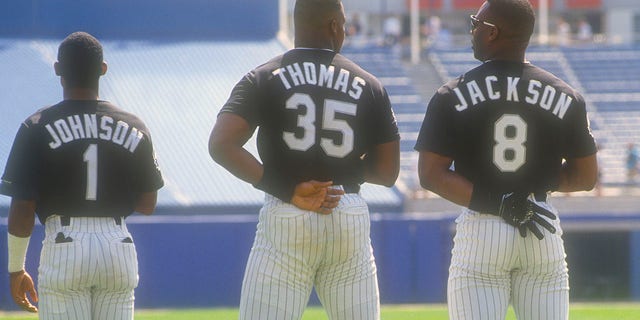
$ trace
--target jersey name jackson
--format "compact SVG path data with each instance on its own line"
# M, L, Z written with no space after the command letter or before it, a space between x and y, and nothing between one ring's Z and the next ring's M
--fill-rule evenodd
M99 116L95 114L84 114L82 115L72 115L55 121L51 124L46 124L45 127L51 138L49 145L50 149L56 149L64 144L81 139L99 139L109 141L121 146L133 154L143 137L143 133L136 128L121 120L116 121L107 115Z
M354 99L359 100L363 91L363 87L366 86L366 81L360 77L356 76L350 81L351 71L344 69L340 69L336 72L335 66L331 65L318 64L311 62L303 62L302 64L296 63L274 70L272 74L279 77L284 87L288 90L294 87L308 84L327 88L346 93Z
M456 111L464 111L470 106L474 106L489 99L492 100L498 100L502 99L508 101L519 102L523 100L530 105L539 107L552 113L562 120L574 99L572 97L552 86L545 84L538 80L532 79L525 83L520 84L520 77L513 77L499 78L494 75L490 75L479 81L484 82L484 86L480 86L476 80L472 80L466 83L466 86L455 87L453 90L459 102L455 105ZM518 89L519 86L526 86L526 94L522 97L520 96L523 91ZM506 88L506 92L494 89L497 87Z

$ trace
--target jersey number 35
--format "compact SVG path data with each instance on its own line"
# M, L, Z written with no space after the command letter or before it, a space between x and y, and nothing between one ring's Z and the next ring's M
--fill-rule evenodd
M320 138L320 146L327 155L337 158L343 158L353 151L354 143L354 133L347 121L335 118L337 114L356 115L357 108L356 104L330 99L326 99L324 102L322 118L322 129L326 130L339 132L342 136L342 142L338 145L333 139L327 138ZM317 131L315 126L316 120L316 105L312 98L309 94L299 93L294 93L286 102L286 109L298 110L302 106L306 107L306 113L298 115L297 122L297 127L301 128L305 131L301 137L296 137L295 133L285 131L282 138L290 149L300 151L307 151L315 144Z

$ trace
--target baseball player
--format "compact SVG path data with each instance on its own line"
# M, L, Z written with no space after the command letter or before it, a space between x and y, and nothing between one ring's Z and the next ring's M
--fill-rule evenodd
M593 188L597 175L596 146L590 131L583 97L567 84L552 74L526 61L525 52L534 27L534 12L529 0L487 0L471 18L471 31L474 56L484 63L441 87L431 100L415 147L419 152L419 175L422 186L465 208L458 218L448 282L449 319L504 319L509 303L513 305L517 319L567 319L569 306L568 272L557 212L547 200L549 191L569 192Z
M155 160L149 130L139 118L107 102L98 99L99 77L105 74L107 67L103 60L102 45L92 36L83 32L76 32L68 36L59 46L55 71L61 78L64 100L58 104L39 110L23 122L18 131L0 185L0 193L12 197L8 221L8 270L10 274L11 294L15 302L26 311L39 312L31 302L38 302L40 319L80 320L93 319L133 319L134 291L138 283L138 271L136 249L124 219L134 211L149 215L155 209L157 190L164 184ZM46 230L40 259L38 293L34 289L34 282L24 267L26 252L36 215Z
M345 16L342 3L338 0L297 0L295 6L295 48L269 61L246 74L235 87L219 115L211 134L209 145L212 158L239 178L266 192L265 201L260 212L256 235L245 270L240 303L240 319L300 319L314 285L330 319L379 319L379 298L376 268L369 235L370 224L368 206L358 192L362 182L393 186L399 171L399 134L387 93L378 80L339 53L345 36ZM243 147L258 126L258 151L262 164Z

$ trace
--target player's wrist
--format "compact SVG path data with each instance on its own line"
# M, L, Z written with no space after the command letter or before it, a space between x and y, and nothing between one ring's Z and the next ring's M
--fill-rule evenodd
M19 237L15 236L10 233L7 233L8 259L8 267L7 269L10 274L18 273L25 270L26 254L30 238L31 237Z
M502 196L482 187L474 186L468 208L477 212L483 213L487 213L495 215L499 215L500 204Z
M354 173L355 179L357 184L362 184L367 181L366 180L366 174L365 176L366 168L367 164L366 157L362 159L360 159L359 165L355 167Z
M275 170L265 165L262 178L257 183L253 185L255 188L263 191L287 203L291 203L293 197L296 184L284 178L284 175L280 174Z
M24 269L23 269L16 271L12 272L8 272L10 277L11 278L19 276L26 273L26 270Z

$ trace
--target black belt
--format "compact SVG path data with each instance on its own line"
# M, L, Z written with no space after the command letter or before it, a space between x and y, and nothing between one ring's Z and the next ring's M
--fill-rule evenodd
M345 193L358 193L360 190L360 185L358 184L346 184L342 186Z
M62 226L70 226L70 222L72 217L68 216L60 216L61 227ZM114 220L116 225L121 225L122 223L122 217L113 217Z

